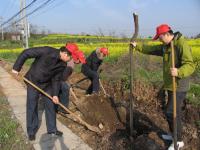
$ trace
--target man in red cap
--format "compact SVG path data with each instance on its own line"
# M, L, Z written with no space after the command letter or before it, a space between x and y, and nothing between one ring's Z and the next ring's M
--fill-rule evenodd
M70 84L69 86L67 82L66 82L71 75L73 71L74 67L74 64L84 64L86 63L86 59L85 58L84 53L77 48L75 51L71 51L72 53L72 58L73 58L67 65L67 66L63 72L62 80L61 85L61 87L59 93L59 98L61 103L66 107L68 107L69 103L69 96ZM67 113L64 109L59 106L57 107L57 111L58 111L65 114Z
M161 56L163 57L163 72L164 86L164 90L167 91L168 95L168 101L167 103L165 112L168 123L171 133L173 132L173 99L172 80L172 76L176 77L176 87L177 113L177 141L178 149L184 146L184 143L182 137L182 126L183 106L186 96L186 94L189 89L189 78L194 71L195 70L195 66L193 60L191 49L188 45L183 35L179 32L174 33L171 28L171 27L166 24L162 24L156 28L156 34L153 39L154 40L155 40L159 39L163 44L150 46L140 45L136 46L136 42L132 43L133 46L137 48L135 49L144 53L149 54ZM170 44L173 40L174 45L175 57L175 68L170 67L172 66L171 49ZM163 139L168 140L173 140L173 138L171 134L166 134L168 135L162 135ZM172 141L172 143L168 149L169 150L174 150L174 144Z
M108 49L104 47L100 47L102 48L98 48L89 55L86 60L86 64L83 64L81 70L82 73L91 80L91 83L89 87L86 92L87 95L96 94L98 94L99 90L99 75L97 71L99 67L102 63L103 59L108 55Z

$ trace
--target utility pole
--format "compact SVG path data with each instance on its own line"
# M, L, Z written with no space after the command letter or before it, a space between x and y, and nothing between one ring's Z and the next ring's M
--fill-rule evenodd
M26 0L20 0L20 10L23 10L20 15L20 18L24 18L21 20L22 32L22 37L23 45L26 49L27 48L29 47L28 42L28 27L27 18L25 17L26 15L26 10L24 9L26 6Z
M1 30L1 36L2 42L4 39L4 32L2 24L3 22L3 17L0 17Z

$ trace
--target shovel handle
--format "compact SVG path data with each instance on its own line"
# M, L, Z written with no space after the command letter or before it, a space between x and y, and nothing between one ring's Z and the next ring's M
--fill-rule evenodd
M172 88L173 92L173 131L174 133L173 132L174 140L174 146L175 150L176 150L178 149L177 144L177 115L176 104L177 106L176 101L176 80L175 76L172 76L172 80L173 84L172 82L173 86L172 84L173 88L172 86L173 90ZM174 50L174 46L173 39L170 44L171 48L172 65L172 68L175 68L175 57Z

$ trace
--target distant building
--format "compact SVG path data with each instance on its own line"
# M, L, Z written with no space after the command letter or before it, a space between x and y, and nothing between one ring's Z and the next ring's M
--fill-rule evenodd
M19 33L5 33L4 36L5 41L6 40L19 41L22 39L22 35Z

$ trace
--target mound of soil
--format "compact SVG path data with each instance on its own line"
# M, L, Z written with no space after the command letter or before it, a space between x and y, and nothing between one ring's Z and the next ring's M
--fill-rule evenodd
M103 137L98 137L95 141L99 144L93 149L130 149L132 148L142 150L151 149L159 150L166 149L170 144L170 142L163 141L160 136L161 134L169 131L167 122L163 113L162 106L163 101L161 101L159 96L160 89L144 82L140 81L135 81L134 85L135 89L133 94L134 96L134 111L133 115L134 125L135 134L132 141L130 141L129 134L129 110L128 91L121 91L123 86L121 81L117 82L110 81L112 82L103 82L104 87L109 94L114 98L110 99L104 96L102 91L98 96L94 96L86 97L85 92L79 89L74 89L75 92L80 102L80 109L86 121L91 124L97 126L101 123L103 124ZM185 149L197 150L199 145L198 140L199 136L198 133L198 129L195 123L195 121L199 120L199 108L195 107L191 105L187 104L186 109L184 122L184 126L183 131L184 141L186 145ZM85 77L79 74L74 74L71 81L75 82ZM89 87L90 82L86 80L81 85L81 86Z

